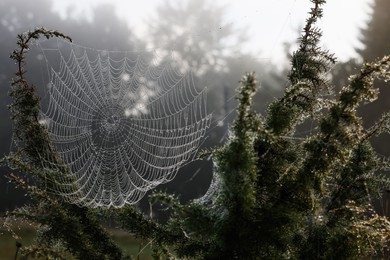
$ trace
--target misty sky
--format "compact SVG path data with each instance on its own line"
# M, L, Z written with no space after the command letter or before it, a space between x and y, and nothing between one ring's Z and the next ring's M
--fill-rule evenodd
M286 57L283 51L283 42L293 42L304 23L311 5L310 0L242 0L238 1L230 0L217 0L220 4L228 6L225 17L226 23L232 23L237 29L246 28L251 41L244 47L258 59L278 63ZM360 29L364 27L369 17L371 0L328 0L324 8L324 17L318 25L323 29L323 45L335 53L339 60L343 61L355 56L354 48L360 46L358 39ZM148 0L136 1L114 0L54 0L54 10L58 12L66 19L66 8L72 8L71 16L92 21L91 8L101 3L111 3L115 5L118 16L126 20L131 28L139 35L144 38L148 36L145 30L147 19L155 14L154 10L157 5L164 2L160 0ZM220 25L209 25L210 31L223 29Z

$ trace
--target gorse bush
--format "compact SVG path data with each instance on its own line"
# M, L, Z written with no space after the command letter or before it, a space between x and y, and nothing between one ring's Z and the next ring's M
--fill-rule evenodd
M12 173L8 177L17 185L22 186L34 200L34 204L8 213L9 217L19 218L38 223L41 228L36 246L24 249L23 254L40 254L55 258L61 255L61 250L68 251L78 259L121 259L126 257L100 225L99 218L106 214L113 218L129 233L148 241L153 241L154 257L210 259L357 259L362 256L386 254L390 233L390 222L386 217L378 215L373 209L372 202L390 182L380 172L389 168L388 158L379 157L370 145L370 138L390 131L390 113L384 114L375 125L366 129L356 111L358 107L374 101L379 94L374 85L374 79L390 80L390 55L363 65L358 74L350 77L349 82L339 93L332 93L333 87L329 83L326 76L335 60L333 56L319 47L321 31L314 25L322 15L323 0L313 0L313 5L300 39L299 49L291 56L291 70L288 76L289 84L282 97L270 104L267 115L262 116L251 110L253 96L258 88L254 73L248 73L241 79L237 94L238 100L237 117L231 128L231 134L226 144L217 148L203 152L201 156L211 156L215 165L213 181L207 194L202 198L183 204L175 196L163 193L155 193L150 196L151 203L160 203L171 210L167 223L159 223L130 206L119 209L102 210L79 207L62 200L61 196L46 192L43 183L55 186L58 180L56 176L67 173L66 169L50 169L41 166L39 154L51 153L50 160L61 160L50 143L45 127L38 123L39 101L34 88L25 81L23 68L24 58L30 40L40 36L53 37L67 37L57 32L40 29L18 36L18 48L11 56L20 66L12 85L11 95L13 102L10 107L19 149L7 158L7 163L35 177L37 181L32 184ZM316 125L316 129L305 137L295 138L296 128L308 121Z

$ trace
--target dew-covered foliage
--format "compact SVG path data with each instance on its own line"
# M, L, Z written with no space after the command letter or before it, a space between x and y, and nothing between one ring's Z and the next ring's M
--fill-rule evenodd
M379 94L373 80L390 80L390 55L363 65L358 74L351 76L347 85L340 88L333 87L327 80L327 74L336 60L333 56L319 47L321 32L315 25L322 14L323 0L313 0L313 5L301 36L299 48L291 57L291 68L288 78L290 83L282 97L270 104L267 115L263 116L252 110L252 98L258 86L254 72L244 75L237 90L238 103L237 116L231 128L231 134L225 145L201 152L203 157L211 157L215 165L214 178L209 190L204 197L182 204L178 197L158 191L150 196L150 204L162 204L169 214L168 221L161 223L128 205L121 208L95 209L77 206L62 198L60 194L48 193L43 184L49 183L54 190L61 175L68 176L66 169L42 167L40 154L52 154L46 160L59 160L45 128L38 121L39 102L34 89L24 79L23 65L25 52L31 39L42 35L47 37L64 36L56 32L40 29L20 36L18 40L19 49L11 56L20 66L11 90L12 103L11 110L19 149L7 158L8 164L37 179L33 184L14 174L8 176L17 185L23 187L34 200L35 204L8 213L8 218L18 218L38 223L41 230L37 245L23 250L25 254L40 248L48 255L57 255L62 249L81 259L120 259L126 257L101 227L99 221L104 216L112 218L126 231L152 244L155 258L229 259L357 259L361 257L386 254L390 237L390 223L387 218L376 213L371 203L390 182L380 172L389 168L389 160L378 155L371 146L370 138L390 131L390 113L384 114L382 118L370 128L366 129L356 111L358 107L374 101ZM304 136L296 136L298 127L308 121L315 125L317 129ZM341 89L340 93L331 93L336 89Z

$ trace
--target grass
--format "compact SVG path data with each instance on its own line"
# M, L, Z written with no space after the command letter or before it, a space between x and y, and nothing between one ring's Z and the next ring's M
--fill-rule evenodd
M111 236L116 243L121 247L126 254L132 256L132 258L143 260L147 260L152 259L152 253L151 242L149 241L140 241L132 236L128 233L122 230L118 229L113 229L111 228L107 230Z
M21 243L22 247L20 248L27 247L33 245L36 235L37 230L35 226L29 225L25 223L15 223L10 224L14 233L9 232L6 228L0 225L0 260L4 260L15 259L15 256L17 248L16 243ZM124 231L117 229L111 228L107 229L113 239L123 250L125 254L129 255L133 258L143 260L147 260L152 259L152 250L149 241L140 241L135 238ZM65 256L66 259L75 259L70 256ZM1 224L5 221L1 220ZM20 260L20 252L18 255Z
M0 260L7 259L15 259L15 256L17 248L16 244L17 242L22 244L22 247L26 247L32 245L34 241L34 238L36 234L36 228L32 226L28 225L24 223L11 223L12 228L15 234L10 233L4 226L0 226ZM3 223L3 221L0 222Z

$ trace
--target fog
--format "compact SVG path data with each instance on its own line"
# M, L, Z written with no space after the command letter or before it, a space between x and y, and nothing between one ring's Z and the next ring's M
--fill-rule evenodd
M178 63L181 68L191 68L199 79L199 88L208 87L208 109L213 115L213 122L204 145L211 147L222 144L228 134L228 126L234 116L235 98L235 89L243 73L249 71L256 71L261 85L255 104L256 110L264 113L267 104L278 96L285 85L285 81L282 77L288 63L288 56L284 51L290 51L294 45L304 22L309 5L294 1L275 1L276 5L266 5L264 1L235 1L232 6L233 1L148 1L141 5L120 5L125 2L113 1L114 5L99 0L93 4L89 1L82 1L83 5L76 5L76 1L72 2L43 0L2 0L0 4L0 58L0 116L1 120L0 137L1 144L0 155L4 156L9 152L12 136L12 129L6 105L11 101L7 96L10 81L15 70L15 65L8 57L10 52L16 47L16 35L40 26L57 30L70 36L76 44L100 50L140 51L144 50L175 51ZM358 46L357 35L365 19L362 15L370 13L366 10L368 1L353 1L355 9L354 15L339 32L331 16L342 8L336 9L334 0L325 9L325 17L320 25L324 25L325 37L324 45L328 47L337 46L335 52L345 60L356 55L351 46ZM183 200L201 196L206 191L211 178L212 166L211 161L197 161L182 168L175 180L161 188L180 194ZM46 67L37 59L30 55L27 60L27 79L36 85L38 92L44 95L44 89L47 84ZM17 204L22 203L26 198L2 177L0 181L0 210L11 209ZM1 175L9 170L2 168ZM328 27L328 21L333 27ZM352 1L345 1L351 5Z

